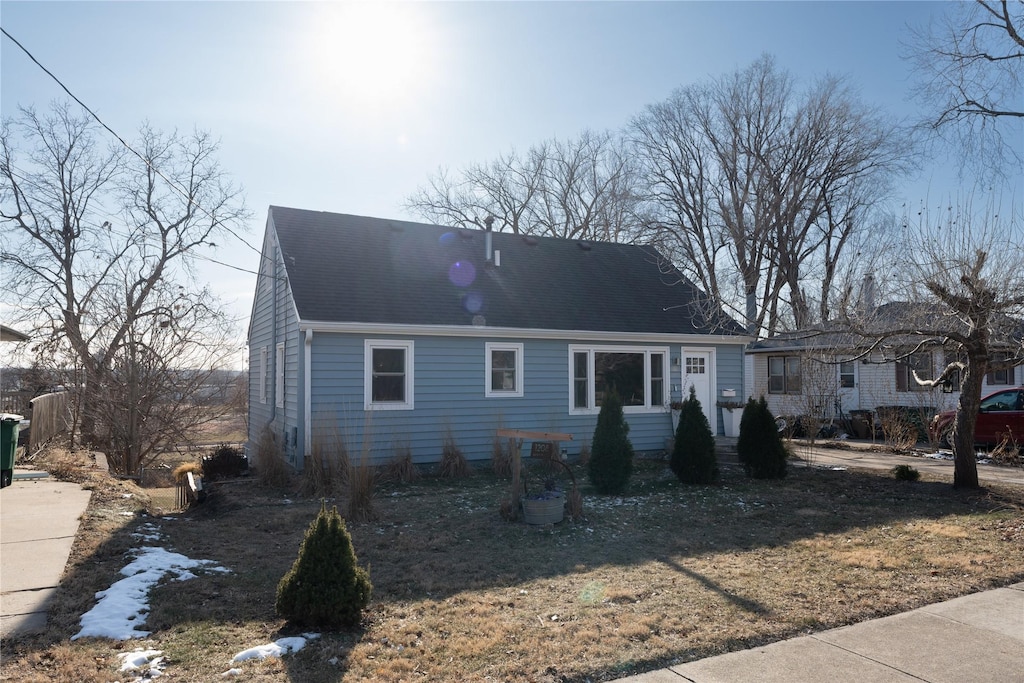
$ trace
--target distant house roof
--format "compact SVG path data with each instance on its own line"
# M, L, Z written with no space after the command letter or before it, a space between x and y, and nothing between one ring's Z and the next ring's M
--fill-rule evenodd
M14 329L0 324L0 341L5 342L11 341L12 342L26 341L30 339L30 336Z
M490 235L496 263L487 263L484 231L271 206L270 223L277 234L297 312L302 321L457 326L640 333L746 335L741 325L710 305L706 296L651 247L611 243L587 242L495 232Z
M935 332L943 328L964 334L968 331L964 322L939 304L896 301L879 305L859 321L865 332L855 333L842 323L833 321L803 330L783 332L754 342L748 346L747 353L763 353L783 351L810 351L833 350L847 351L868 348L874 340L883 336L888 330L913 328L916 320L924 329L915 334L903 334L886 337L880 348L906 347L927 340L939 344L945 340ZM1010 340L1024 340L1024 323L1001 315L998 319L1000 326ZM1006 343L1006 339L998 339L993 343L997 346ZM874 337L866 332L873 329L879 333Z

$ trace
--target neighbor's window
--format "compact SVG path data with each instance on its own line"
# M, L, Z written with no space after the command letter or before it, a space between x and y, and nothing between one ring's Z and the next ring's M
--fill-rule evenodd
M856 365L854 361L842 361L839 365L839 384L840 388L854 388L856 385Z
M522 397L524 393L523 386L523 345L518 343L485 343L486 382L485 397Z
M955 351L947 350L944 352L943 367L943 373L951 364L960 363L966 366L968 360L966 353L961 350ZM951 371L948 377L949 384L953 391L959 391L961 386L962 374L961 368L957 367Z
M366 340L364 350L364 407L368 410L400 410L413 408L413 386L414 346L412 341Z
M571 347L570 356L573 383L572 390L572 409L577 410L595 410L602 405L604 397L614 390L621 398L624 408L637 410L659 408L665 404L666 369L667 349L657 348L600 347Z
M284 408L285 392L285 342L279 342L276 346L275 379L275 406L279 408Z
M1013 369L1008 365L1003 367L996 367L986 374L986 381L989 386L998 385L1009 385L1013 384ZM989 361L990 365L1000 364L1012 358L1012 354L1004 352L993 353Z
M769 394L800 394L802 385L801 376L801 356L768 356L768 386Z
M896 361L896 392L930 391L932 387L920 384L915 380L914 373L922 380L933 380L932 352L923 351L913 353Z

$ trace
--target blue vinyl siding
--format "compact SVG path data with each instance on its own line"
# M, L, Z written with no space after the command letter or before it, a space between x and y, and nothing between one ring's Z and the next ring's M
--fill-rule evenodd
M351 457L357 457L363 447L364 425L368 425L369 449L375 462L388 462L398 445L408 445L417 464L438 463L445 433L450 427L456 443L468 460L489 460L496 431L499 427L572 433L575 441L564 443L570 455L578 455L581 444L590 441L598 415L569 415L569 347L571 340L513 340L487 337L467 338L412 336L401 339L414 342L414 410L374 411L364 416L364 340L378 338L317 331L312 338L311 421L314 435L335 432L342 434ZM516 341L524 344L523 397L485 397L485 343L489 341ZM667 411L627 414L632 444L637 451L653 451L663 449L665 437L671 435L671 421ZM718 375L717 386L742 388L742 347L738 344L716 346ZM679 344L664 344L671 349L670 357L678 356ZM399 339L389 334L379 339Z
M284 274L284 270L279 251L271 247L273 239L269 232L262 253L272 255L274 261L265 261L258 277L249 334L249 444L258 442L260 433L268 425L286 447L286 455L292 463L298 465L297 459L301 454L301 435L300 374L301 369L300 356L301 346L295 309L286 278L281 277L274 286L274 273ZM276 406L277 345L284 342L284 394L282 407ZM260 389L262 349L266 348L266 400L262 403ZM276 289L276 307L274 300Z
M715 345L717 360L717 388L715 395L715 401L745 402L743 370L744 366L744 347L740 345ZM718 434L724 434L724 420L723 409L716 407L717 415ZM722 398L722 391L726 389L732 389L736 392L734 398Z

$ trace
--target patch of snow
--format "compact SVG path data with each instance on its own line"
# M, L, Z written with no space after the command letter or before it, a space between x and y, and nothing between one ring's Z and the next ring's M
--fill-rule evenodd
M250 648L239 653L233 657L232 662L240 662L252 659L262 659L273 657L279 658L286 654L294 653L304 648L308 640L318 638L320 634L306 633L301 636L289 637L279 639L271 643Z
M125 578L117 581L108 589L95 593L99 603L81 617L81 629L71 640L89 636L110 638L116 640L125 640L147 636L151 633L137 628L145 623L145 615L149 612L148 599L150 589L166 576L171 575L181 581L184 575L195 576L186 570L201 568L211 571L228 573L228 569L218 566L211 560L194 560L180 554L171 552L159 547L148 547L135 550L137 557L119 571Z
M164 659L162 650L146 649L118 654L118 658L122 661L120 672L139 672L138 676L134 679L134 683L140 683L154 679L163 675Z
M133 538L139 539L144 542L152 542L154 543L160 541L163 537L158 526L152 523L147 522L139 526L137 530L131 534Z

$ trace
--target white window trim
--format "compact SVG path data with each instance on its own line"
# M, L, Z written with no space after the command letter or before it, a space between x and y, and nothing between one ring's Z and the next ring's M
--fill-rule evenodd
M365 339L364 344L364 410L371 411L400 410L414 410L414 397L413 393L414 385L414 342L410 340ZM372 358L373 349L400 349L405 351L406 360L405 385L405 402L372 402L372 379L373 375Z
M485 397L492 398L524 397L524 385L523 368L524 364L523 343L485 342L485 374L484 379ZM494 390L491 383L492 369L492 355L493 351L515 351L515 370L516 386L514 390Z
M858 365L856 361L852 359L841 359L837 364L837 386L838 390L849 390L856 389L859 385L859 378ZM849 374L853 376L853 386L845 387L842 384L842 376L845 374ZM842 373L842 364L847 363L852 365L852 373Z
M635 353L644 355L644 381L646 406L623 406L623 412L627 414L646 413L664 413L670 401L670 372L669 368L670 356L669 347L655 346L609 345L592 345L570 344L568 350L568 403L569 415L597 415L600 411L600 407L595 405L595 353ZM575 394L574 357L575 353L587 353L588 370L587 387L588 408L575 408ZM651 354L663 354L663 362L662 405L652 405L650 393L651 375Z
M267 404L267 379L269 356L269 349L266 345L259 348L259 371L258 383L259 399L260 403Z
M275 369L275 404L277 408L284 408L285 398L285 342L278 342L276 346Z

